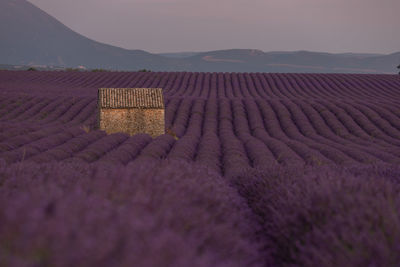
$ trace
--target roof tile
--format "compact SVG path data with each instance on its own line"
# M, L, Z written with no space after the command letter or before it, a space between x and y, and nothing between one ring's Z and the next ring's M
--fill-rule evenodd
M99 88L98 93L98 102L99 108L152 108L163 109L164 107L163 99L162 88Z

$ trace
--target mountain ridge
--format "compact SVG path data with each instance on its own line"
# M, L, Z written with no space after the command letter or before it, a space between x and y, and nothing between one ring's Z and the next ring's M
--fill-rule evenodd
M155 54L139 49L126 49L98 42L73 31L55 18L26 0L1 0L0 8L0 64L9 65L37 65L71 67L84 66L89 69L98 68L117 70L134 70L147 69L158 71L231 72L321 72L330 73L334 72L353 73L396 73L396 67L400 62L400 52L393 53L388 55L355 53L346 53L336 54L319 52L301 51L281 52L277 51L267 52L255 49L231 49L200 52L162 53Z
M156 60L161 67L165 62L164 57L152 54L142 50L129 50L98 42L90 39L80 34L75 32L36 6L25 0L2 0L0 3L0 34L7 37L0 40L0 56L2 64L23 64L60 65L69 67L83 65L89 67L120 68L122 69L131 67L131 61L134 61L146 68L156 67L151 62Z

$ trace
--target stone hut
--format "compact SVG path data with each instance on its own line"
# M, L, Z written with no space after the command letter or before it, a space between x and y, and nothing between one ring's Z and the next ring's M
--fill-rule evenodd
M100 130L105 130L107 134L122 132L132 135L139 133L146 133L154 137L161 135L165 133L164 110L163 94L161 88L100 88L98 91L98 126Z

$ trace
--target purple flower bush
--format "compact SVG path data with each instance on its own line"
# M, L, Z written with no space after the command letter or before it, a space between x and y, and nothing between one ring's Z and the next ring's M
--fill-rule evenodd
M290 168L274 167L268 170L255 170L239 176L230 178L240 193L246 198L250 207L258 217L263 229L261 235L266 243L266 254L270 260L270 265L299 266L397 266L400 262L400 169L399 165L378 165L372 166L360 165L350 167L330 166L322 167Z
M8 165L1 161L0 171L0 266L258 266L262 266L260 255L260 247L255 234L258 228L255 218L244 201L223 177L215 172L204 167L189 164L182 161L140 161L140 164L131 163L126 166L106 164L58 163L37 164L28 162Z

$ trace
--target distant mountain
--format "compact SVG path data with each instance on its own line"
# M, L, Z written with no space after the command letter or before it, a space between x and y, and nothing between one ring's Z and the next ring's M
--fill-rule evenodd
M44 68L49 66L72 67L101 68L115 70L133 70L148 69L156 71L191 71L214 72L287 72L360 73L396 73L396 68L400 63L400 52L388 55L347 53L337 54L310 52L306 51L284 52L264 52L260 50L248 49L236 49L202 52L191 52L152 54L142 50L129 50L101 43L87 38L73 31L54 18L32 4L25 0L0 0L0 64L7 65L38 65Z
M350 53L344 54L335 54L304 51L286 52L264 52L260 50L240 49L233 49L231 50L223 50L199 53L191 57L185 58L186 61L190 62L191 66L195 66L196 71L218 71L222 69L229 72L239 72L244 70L247 72L300 72L311 73L315 72L324 73L396 73L396 67L400 62L400 52L387 55L365 54L354 54Z
M185 58L197 55L198 54L200 53L198 52L177 52L175 53L158 53L158 55L171 58Z
M341 53L336 55L347 57L352 57L365 58L378 56L382 56L385 54L371 53Z
M132 69L146 68L150 69L157 68L167 69L180 64L175 60L169 59L140 50L128 50L105 44L100 43L89 39L73 31L54 18L49 15L26 0L0 0L0 64L14 64L25 65L29 64L42 65L53 65L75 67L81 65L91 68Z

